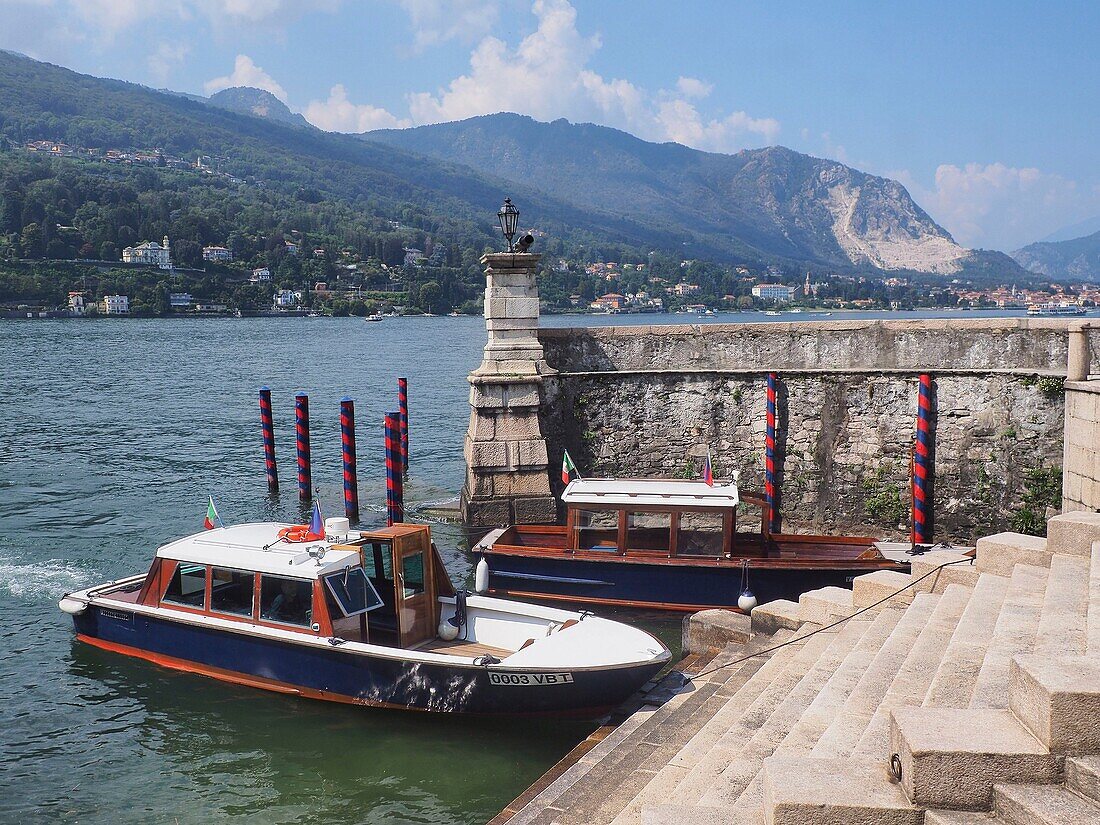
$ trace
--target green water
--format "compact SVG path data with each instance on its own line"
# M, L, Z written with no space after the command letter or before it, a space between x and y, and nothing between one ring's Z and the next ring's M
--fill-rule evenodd
M64 592L146 570L156 545L200 529L210 494L227 522L304 518L294 495L293 394L300 390L310 393L315 486L326 516L342 510L337 400L346 393L356 399L361 497L368 526L381 525L384 494L381 416L396 407L396 376L410 378L411 468L405 499L413 517L420 506L453 502L463 478L462 441L468 418L466 374L479 363L485 332L481 318L407 319L370 324L354 319L234 319L0 323L0 646L0 822L387 822L474 823L487 821L592 730L591 723L474 720L342 706L276 695L173 672L74 642L71 623L55 604ZM272 501L265 492L256 390L264 383L272 388L282 495ZM436 525L434 535L456 582L471 575L464 534L452 525ZM659 633L670 646L678 645L678 619L621 613Z

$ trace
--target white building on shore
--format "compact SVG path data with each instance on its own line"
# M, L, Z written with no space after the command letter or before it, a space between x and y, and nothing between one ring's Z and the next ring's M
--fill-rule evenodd
M106 295L103 300L103 310L106 315L127 315L130 313L128 296L122 295Z
M228 248L220 246L205 246L202 255L204 260L215 262L227 262L233 259L232 253Z
M167 270L172 269L169 240L167 234L163 239L161 244L151 241L145 242L135 247L126 247L122 253L122 260L127 263L154 265Z

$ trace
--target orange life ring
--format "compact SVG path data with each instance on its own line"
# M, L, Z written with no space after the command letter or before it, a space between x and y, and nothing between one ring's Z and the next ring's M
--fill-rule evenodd
M293 526L281 529L278 534L279 539L294 543L323 540L325 536L315 534L310 532L310 525L293 525Z

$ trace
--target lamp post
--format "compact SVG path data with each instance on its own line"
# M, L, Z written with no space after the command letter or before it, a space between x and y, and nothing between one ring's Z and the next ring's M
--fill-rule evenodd
M513 239L516 233L518 224L519 211L513 203L510 198L506 198L503 205L497 214L502 232L508 244L508 252L514 252L515 248L513 243Z

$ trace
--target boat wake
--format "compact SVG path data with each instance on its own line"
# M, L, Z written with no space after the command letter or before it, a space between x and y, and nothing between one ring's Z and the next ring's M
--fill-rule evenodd
M35 563L21 564L10 558L0 557L0 592L5 592L15 598L33 600L48 598L57 599L67 593L93 584L99 576L96 572L83 569L63 560L53 559Z

